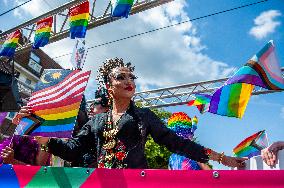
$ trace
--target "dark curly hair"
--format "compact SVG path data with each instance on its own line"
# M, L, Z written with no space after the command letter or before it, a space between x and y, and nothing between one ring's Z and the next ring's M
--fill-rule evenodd
M107 89L106 89L102 87L100 88L97 90L96 89L95 96L95 100L94 105L98 105L99 104L103 107L108 107L108 96Z
M115 57L116 58L111 59L107 59L103 64L100 68L99 66L97 80L98 80L100 85L103 86L107 86L105 85L109 84L110 80L111 71L116 68L122 67L126 67L127 68L132 72L134 71L135 67L131 65L131 63L130 62L126 63L125 64L123 60L124 59Z

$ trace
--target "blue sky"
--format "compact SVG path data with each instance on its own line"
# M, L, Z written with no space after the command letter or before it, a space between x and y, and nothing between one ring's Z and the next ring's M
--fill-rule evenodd
M241 66L270 40L274 39L280 64L284 68L284 29L283 25L284 5L282 1L276 0L270 0L267 2L203 19L129 40L90 50L88 54L84 69L92 71L92 77L89 82L86 94L89 99L93 96L96 85L95 79L97 67L107 58L118 56L132 62L136 67L136 73L139 78L137 82L137 90L151 89L220 78L230 75ZM266 129L270 142L284 140L284 92L255 96L250 100L243 118L239 119L220 116L208 113L201 115L194 107L190 108L186 106L169 107L165 109L172 112L183 111L192 116L197 115L199 119L198 127L196 134L200 143L219 152L223 151L228 155L232 155L232 149L244 138L260 130ZM173 2L110 24L90 30L87 34L87 45L92 46L123 37L185 20L194 18L245 4L256 2L252 0L235 0L231 1L223 0L177 0ZM54 1L34 0L29 5L19 9L0 18L0 29L4 30L8 29L43 13L67 1ZM68 38L56 43L51 44L43 48L52 58L71 51L75 42ZM0 0L0 13L21 1L8 1ZM96 14L100 15L107 4L103 1L97 1ZM63 67L70 67L69 57L56 59ZM215 167L221 169L228 169L221 166L214 163Z

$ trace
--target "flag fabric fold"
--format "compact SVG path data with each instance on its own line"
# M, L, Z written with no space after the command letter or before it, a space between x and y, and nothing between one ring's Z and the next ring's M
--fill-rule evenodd
M247 64L246 64L236 72L234 76L227 81L226 84L241 83L245 83L250 84L264 88L270 90L284 90L284 80L278 60L276 56L275 47L273 41L269 41L260 51L249 60Z
M112 16L115 17L123 17L127 18L128 17L134 2L134 0L111 0L112 10Z
M70 33L70 35L71 39L80 38L85 38L86 33L89 19L89 1L86 1L76 6L69 9Z
M39 49L37 48L42 47L48 44L51 33L52 26L53 20L53 16L46 18L37 22L37 24L35 34L33 46L34 49Z
M21 34L20 30L16 30L16 31L10 34L2 45L0 51L0 56L5 56L10 58L14 56L15 52L16 49L19 43L19 40L21 36Z
M236 83L234 84L224 85L216 91L215 92L212 97L209 108L209 112L212 113L225 116L232 117L242 118L244 114L247 105L254 87L254 86L250 84L240 83Z
M189 101L187 105L190 106L196 106L200 113L202 114L208 111L209 110L209 106L212 96L207 94L195 94L195 100L193 100Z
M260 131L248 137L238 144L233 150L233 154L237 157L246 157L250 158L261 154L261 150L267 147L268 147L268 141L267 136L265 131L263 130L264 131Z
M76 121L80 106L87 83L90 75L90 71L72 70L50 69L46 69L42 75L40 82L36 85L35 90L29 100L28 105L32 107L33 113L38 117L43 119L39 126L35 127L34 121L24 119L23 122L18 125L17 129L20 135L28 133L29 135L34 136L56 137L67 138L71 137L72 132Z
M220 115L232 117L242 118L255 85L269 90L284 90L284 82L278 60L277 60L275 52L275 47L273 41L269 41L261 50L248 61L248 63L241 68L230 78L227 81L223 86L216 90L211 99L209 108L209 112Z

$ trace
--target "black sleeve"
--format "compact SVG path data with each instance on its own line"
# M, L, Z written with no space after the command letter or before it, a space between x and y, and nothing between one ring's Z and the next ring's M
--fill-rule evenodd
M208 161L208 157L205 153L205 148L202 146L188 139L185 139L175 134L175 132L167 128L164 124L152 111L148 110L147 115L147 122L149 130L149 132L153 138L156 143L166 146L171 152L188 157L189 158L204 163Z
M96 140L96 134L94 130L92 128L94 123L96 123L96 120L91 120L86 124L85 124L77 135L73 138L71 138L67 140L56 138L50 138L48 145L49 152L63 159L71 162L75 161L80 157L81 153L84 153L91 149L92 146L95 146Z

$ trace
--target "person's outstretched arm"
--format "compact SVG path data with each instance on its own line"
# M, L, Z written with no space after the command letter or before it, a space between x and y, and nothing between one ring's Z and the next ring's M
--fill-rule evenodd
M86 125L84 125L78 134L73 138L67 139L67 140L56 138L46 138L42 137L37 139L39 143L44 149L46 146L46 150L56 156L58 156L63 159L71 162L76 160L80 157L81 153L85 153L92 148L96 148L96 134L93 128L95 127L94 124L98 123L98 118L95 117L94 119L89 121Z
M152 111L148 110L147 115L146 113L149 132L153 138L158 144L166 146L170 151L186 157L199 162L204 163L208 162L208 160L218 161L224 165L232 167L242 167L245 165L244 161L248 159L244 158L237 158L223 155L225 153L218 153L210 149L204 147L188 139L185 139L175 134L175 132L167 128L163 123Z

